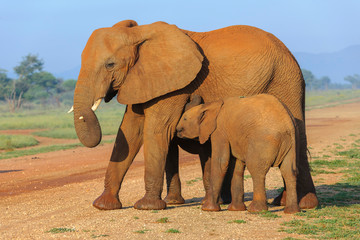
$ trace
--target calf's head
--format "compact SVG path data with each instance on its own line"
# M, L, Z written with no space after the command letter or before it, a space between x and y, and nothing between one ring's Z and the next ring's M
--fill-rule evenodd
M215 130L217 126L217 117L222 105L223 105L223 101L220 100L215 102L203 104L193 107L185 112L182 116L176 128L178 137L183 138L194 139L198 138L201 144L205 143L209 138L210 136Z

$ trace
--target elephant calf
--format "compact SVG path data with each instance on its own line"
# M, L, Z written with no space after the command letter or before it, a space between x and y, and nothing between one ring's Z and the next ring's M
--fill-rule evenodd
M211 103L201 104L191 108L183 114L177 126L177 135L181 138L199 138L200 144L205 143L210 137L212 150L211 159L211 196L204 204L202 209L208 211L220 211L219 194L228 165L231 154L237 159L231 185L232 202L229 206L228 210L245 210L243 178L245 163L253 179L253 200L247 210L253 213L267 209L265 186L265 177L270 167L278 166L285 181L287 192L286 203L284 213L294 213L300 211L297 199L296 182L298 153L298 133L294 119L289 110L275 96L264 94L250 97L233 97Z

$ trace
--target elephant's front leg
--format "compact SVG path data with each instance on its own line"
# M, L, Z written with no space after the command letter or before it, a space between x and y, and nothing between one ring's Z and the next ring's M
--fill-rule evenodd
M163 187L164 171L170 143L174 136L176 126L181 116L188 97L187 95L173 93L173 96L157 101L149 102L144 110L145 114L144 133L144 147L145 169L145 196L134 204L134 208L142 210L158 209L162 209L166 208L166 203L161 199L161 195Z
M211 139L212 152L211 161L211 178L210 176L211 182L211 196L204 203L201 210L208 211L219 211L221 210L219 202L220 198L220 193L221 189L224 179L224 177L228 168L230 157L230 146L228 141L224 138L220 136L222 134L217 134L216 131L212 134Z
M101 210L110 210L123 208L118 196L118 195L123 179L133 160L142 145L143 139L144 116L140 107L141 106L128 106L124 115L123 120L118 132L111 157L105 176L105 188L102 194L93 202L93 206Z
M177 142L174 138L170 143L169 150L166 161L166 168L165 166L166 171L167 191L167 195L165 199L163 200L168 204L183 204L185 201L183 197L181 195L181 184L179 176L179 151Z

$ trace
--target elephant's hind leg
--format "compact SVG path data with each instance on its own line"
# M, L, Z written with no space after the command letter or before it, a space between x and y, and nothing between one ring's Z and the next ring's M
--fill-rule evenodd
M232 179L231 184L231 189L232 201L230 205L228 206L228 210L233 211L245 211L246 207L244 203L244 175L245 165L241 160L237 159L232 159L232 161L235 161L235 165Z
M297 197L296 186L296 174L294 170L292 164L294 158L295 160L296 156L296 155L289 152L285 158L280 166L281 173L285 181L285 185L287 190L286 202L284 210L284 213L293 213L300 212L300 208L297 201L298 201Z

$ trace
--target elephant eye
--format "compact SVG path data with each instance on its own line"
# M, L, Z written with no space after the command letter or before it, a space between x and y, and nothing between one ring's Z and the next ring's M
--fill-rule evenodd
M106 64L105 62L105 67L109 70L113 68L115 65L115 63L113 62L107 62Z

